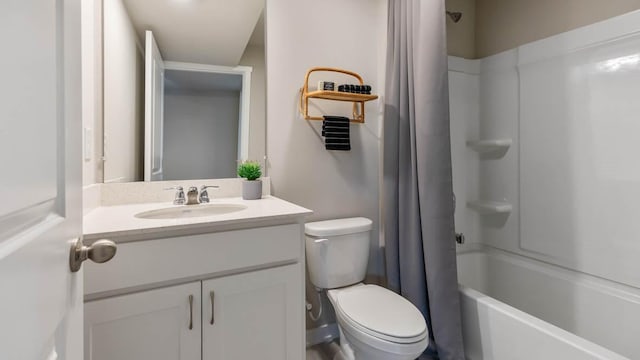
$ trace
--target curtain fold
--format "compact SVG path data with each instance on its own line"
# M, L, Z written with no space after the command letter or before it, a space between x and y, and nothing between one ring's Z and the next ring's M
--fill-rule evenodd
M454 235L452 175L448 107L448 87L444 0L389 0L384 132L383 169L384 233L387 279L390 288L406 297L421 310L427 321L430 334L430 344L421 359L464 360L456 263L456 253Z

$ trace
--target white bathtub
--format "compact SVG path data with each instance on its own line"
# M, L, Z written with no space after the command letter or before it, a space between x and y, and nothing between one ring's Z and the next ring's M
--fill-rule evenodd
M476 247L458 254L458 265L465 346L468 360L528 360L549 359L576 360L599 359L605 360L640 359L640 290L632 288L521 256L487 247L472 245Z

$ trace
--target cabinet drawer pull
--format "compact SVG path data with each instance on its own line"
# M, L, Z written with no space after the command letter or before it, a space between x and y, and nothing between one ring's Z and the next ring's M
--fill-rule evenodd
M212 326L214 323L214 291L210 291L211 312L211 316L210 323Z
M190 314L189 323L188 329L191 330L193 329L193 295L189 295L188 299L189 301Z

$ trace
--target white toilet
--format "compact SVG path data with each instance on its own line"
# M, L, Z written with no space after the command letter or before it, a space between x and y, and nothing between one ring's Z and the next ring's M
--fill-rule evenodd
M305 227L307 264L311 281L316 288L329 289L327 293L335 311L340 331L340 345L344 353L349 359L364 360L412 360L417 358L428 346L428 332L425 321L420 311L405 298L385 288L375 285L366 285L360 282L365 278L369 253L370 233L372 222L366 218L359 217L307 223Z

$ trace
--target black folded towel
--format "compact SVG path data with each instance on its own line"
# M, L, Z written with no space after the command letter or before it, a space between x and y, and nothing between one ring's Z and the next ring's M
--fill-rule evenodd
M348 118L339 116L330 116L326 115L322 117L324 118L322 128L322 136L326 136L327 133L339 133L348 135L350 130L349 125L350 127L350 122Z
M347 122L350 120L346 117L342 116L338 116L324 115L323 118L324 120L331 121L343 121Z
M331 138L327 137L325 140L325 144L350 144L350 139L346 138Z
M350 124L349 123L348 121L344 121L328 120L324 120L323 123L323 127L328 126L339 127L344 128L348 128Z
M350 132L350 128L338 127L331 126L327 126L322 129L326 131L327 132L345 133L349 133Z
M324 131L322 135L328 138L337 138L348 139L351 137L350 136L349 132L338 132Z
M343 132L347 132L350 130L349 123L343 123L345 124L339 123L324 122L323 121L322 130L326 130L330 129L333 131Z
M348 121L350 120L346 117L342 116L324 115L323 114L323 119L326 120L337 120L344 121Z
M348 126L336 126L332 124L328 124L324 125L323 123L322 130L322 131L333 132L345 133L349 133L350 129Z
M338 150L347 151L351 150L351 148L349 144L326 144L325 147L326 150Z
M351 150L350 143L350 121L348 118L339 116L324 116L322 130L322 134L325 138L325 149L330 150L338 150L347 151Z
M331 127L327 127L322 129L322 136L328 136L325 134L337 134L349 136L350 132L348 128L339 128Z
M344 117L332 116L323 116L323 125L327 125L338 126L348 127L350 122L349 118Z

